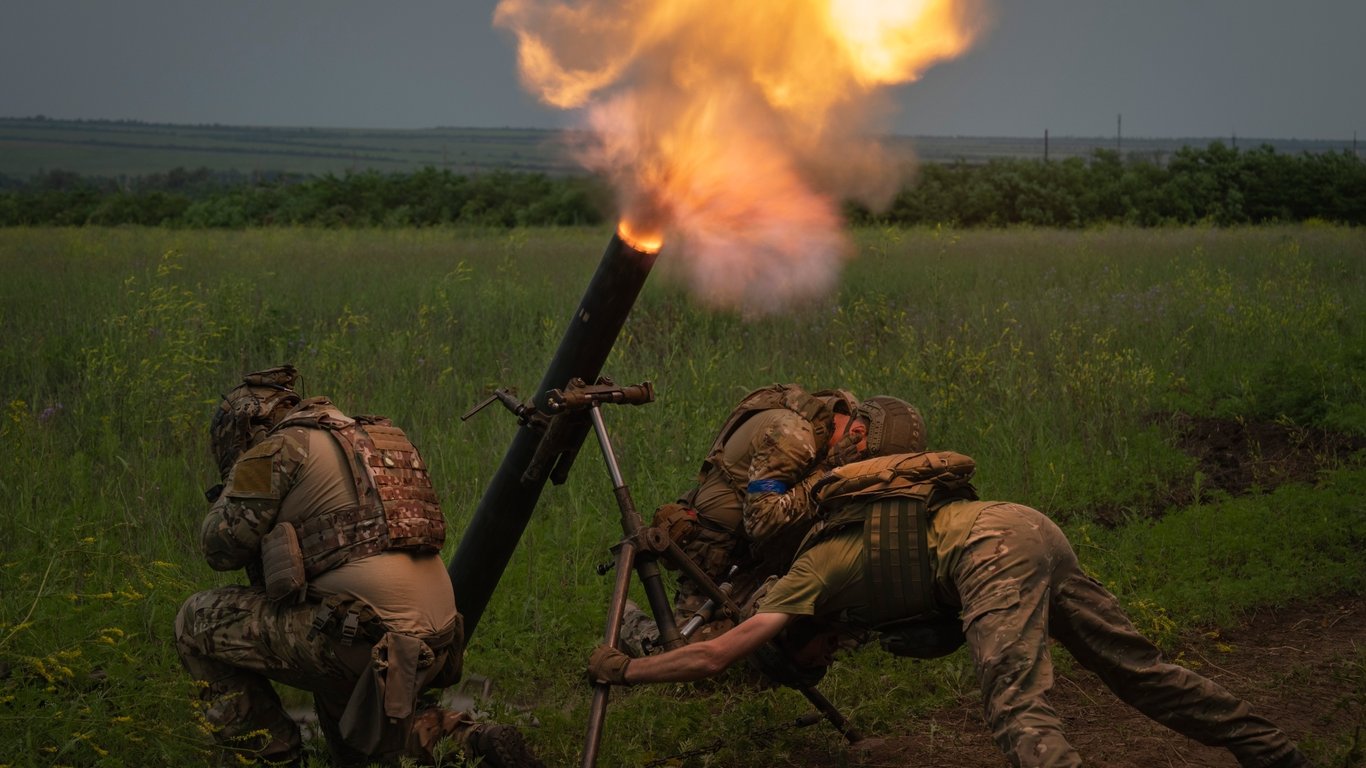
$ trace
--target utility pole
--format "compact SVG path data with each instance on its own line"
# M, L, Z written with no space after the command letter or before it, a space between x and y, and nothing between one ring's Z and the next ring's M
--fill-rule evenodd
M1044 138L1044 161L1045 163L1049 162L1049 133L1048 129L1045 129Z
M1122 113L1117 114L1117 153L1122 157Z

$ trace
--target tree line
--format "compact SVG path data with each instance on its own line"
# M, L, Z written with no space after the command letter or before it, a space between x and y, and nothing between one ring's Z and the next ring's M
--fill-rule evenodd
M1000 159L984 163L925 164L883 211L850 202L843 205L853 224L1084 227L1107 223L1146 226L1209 224L1221 226L1317 220L1353 225L1366 224L1366 163L1353 152L1281 154L1268 145L1244 151L1216 142L1204 148L1183 147L1164 162L1099 149L1089 157L1050 162L1039 159ZM0 176L0 226L94 226L137 225L195 228L233 228L266 226L379 227L462 225L493 227L594 225L609 219L611 194L597 178L502 171L471 175L429 168L414 173L384 174L374 171L317 177L178 169L162 174L113 179L52 171L24 180Z

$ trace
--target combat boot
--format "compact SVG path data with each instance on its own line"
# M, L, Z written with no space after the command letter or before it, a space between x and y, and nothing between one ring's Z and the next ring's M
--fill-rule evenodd
M493 768L545 768L544 764L533 752L518 729L510 725L496 724L483 724L475 726L469 743L475 756L483 758L483 763Z
M1297 749L1271 763L1266 764L1263 768L1311 768L1311 764L1303 753Z
M414 719L409 732L405 754L420 765L440 765L449 747L457 748L466 758L482 758L481 765L491 768L544 768L544 764L534 754L520 732L513 726L491 723L473 723L466 713L437 707L423 709Z

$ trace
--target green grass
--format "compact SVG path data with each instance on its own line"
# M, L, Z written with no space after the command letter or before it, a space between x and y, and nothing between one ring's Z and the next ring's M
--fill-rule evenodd
M329 394L345 409L387 414L408 429L429 460L452 530L448 558L517 427L509 414L493 408L464 423L459 416L497 385L528 391L539 380L610 235L607 230L475 231L462 230L177 232L129 229L0 230L0 499L0 765L202 763L207 743L171 643L171 620L186 595L227 581L202 563L195 544L204 488L215 479L205 440L211 406L242 372L290 360L301 369L306 394ZM1234 621L1242 611L1364 586L1357 557L1366 531L1366 478L1360 468L1331 468L1317 483L1177 510L1110 530L1094 519L1122 519L1195 476L1158 413L1173 411L1271 419L1366 434L1366 232L1302 226L1284 229L1039 231L866 230L855 233L860 256L848 266L839 294L779 316L750 321L697 306L657 267L605 368L620 382L654 381L658 402L604 413L626 477L643 510L686 489L716 426L744 391L776 380L902 396L927 415L932 445L975 456L983 495L1029 503L1063 520L1085 564L1119 594L1140 624L1166 643L1206 623ZM595 574L618 531L610 485L598 452L588 448L565 486L548 488L468 650L467 670L493 678L498 713L536 719L530 737L555 765L576 762L588 699L581 668L600 631L611 583ZM613 693L601 765L631 765L779 723L807 709L791 691L757 693L725 681L702 688L666 686ZM836 665L821 688L866 731L904 730L906 711L923 711L975 685L961 658L907 665L862 652ZM741 746L724 749L711 765L777 765L796 749L837 740L822 727L776 735L763 759Z

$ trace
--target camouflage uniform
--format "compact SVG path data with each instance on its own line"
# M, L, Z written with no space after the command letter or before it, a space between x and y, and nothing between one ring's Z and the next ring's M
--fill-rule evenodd
M220 745L263 760L294 760L301 754L299 729L283 709L270 680L312 691L323 733L337 763L358 765L374 760L392 762L404 754L431 761L431 749L439 738L468 728L468 723L437 710L416 712L417 695L428 686L455 682L462 652L459 619L448 577L434 546L403 550L372 544L360 557L330 555L309 562L308 591L282 599L267 597L260 569L263 538L285 523L323 536L352 529L329 521L356 517L364 484L356 482L355 464L326 430L291 421L300 413L345 418L324 398L307 399L261 441L237 457L201 528L201 544L208 563L219 571L246 567L253 586L229 586L192 595L176 618L176 646L191 676L202 682L203 714Z
M797 543L813 521L815 505L810 488L820 476L819 460L825 453L825 446L818 445L811 423L793 411L779 408L759 412L742 424L726 442L718 465L702 478L692 501L699 525L696 537L682 548L719 584L727 579L726 573L733 564L742 566L732 579L732 598L743 604L761 581L785 568ZM707 595L689 578L680 575L675 600L676 621L685 622L707 599ZM726 619L709 623L694 639L705 639L729 629L734 624ZM737 494L734 488L744 488L744 495Z
M1097 674L1120 698L1153 719L1201 743L1228 748L1242 765L1259 767L1301 759L1286 734L1252 711L1249 705L1209 679L1164 660L1158 648L1137 632L1111 593L1081 570L1072 548L1060 529L1048 518L1029 507L1003 502L951 501L934 511L927 534L936 596L947 608L958 609L982 687L986 719L996 742L1014 766L1079 766L1082 760L1064 737L1058 716L1044 698L1053 681L1047 638L1055 638L1083 665ZM869 630L862 531L856 527L820 541L802 554L791 570L760 599L758 611L805 615Z

